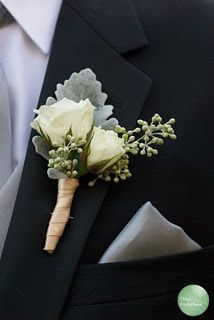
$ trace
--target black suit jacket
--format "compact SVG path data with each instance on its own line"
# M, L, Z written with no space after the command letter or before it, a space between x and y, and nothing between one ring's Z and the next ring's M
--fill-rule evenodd
M68 227L55 253L51 257L42 251L49 215L55 203L56 191L56 182L49 179L46 174L46 162L36 154L30 141L20 187L0 266L0 320L51 320L124 319L128 320L149 319L189 319L177 308L177 296L180 289L188 284L195 283L204 286L210 295L210 307L199 319L213 319L214 314L213 299L214 280L213 189L213 177L214 61L214 1L203 0L64 0L58 20L49 63L40 99L39 105L45 102L47 96L52 95L57 82L62 82L74 72L89 67L96 73L109 97L109 102L115 106L115 116L127 127L133 127L137 118L142 117L148 120L157 111L167 120L172 116L177 119L176 131L178 138L176 143L167 142L156 159L135 159L131 164L133 177L120 185L101 183L90 190L84 180L77 192L72 210L75 218ZM183 227L188 234L204 248L196 252L158 258L110 264L97 265L100 256L141 205L149 200L171 221Z

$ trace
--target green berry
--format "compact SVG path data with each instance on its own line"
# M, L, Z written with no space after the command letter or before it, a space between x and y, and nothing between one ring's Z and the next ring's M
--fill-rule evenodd
M170 134L169 137L173 140L177 139L177 136L174 134Z
M122 135L123 140L126 141L128 140L128 133L127 135L126 133Z
M137 155L138 154L138 150L136 149L135 149L130 152L134 155Z
M95 185L95 181L90 181L88 184L89 187L93 187Z
M158 153L158 150L157 149L153 149L152 153L155 155L159 154Z
M162 145L164 142L164 140L160 138L158 138L157 144Z
M133 142L135 140L135 136L130 136L129 141L129 142Z
M50 150L49 153L50 156L53 157L56 155L56 151L54 150Z
M141 119L140 118L137 122L138 124L142 126L143 124L144 126L145 121L144 121Z
M74 177L78 175L78 173L75 169L72 173L73 178Z
M77 159L73 159L72 164L73 162L73 166L76 166L78 164L78 160Z
M145 149L141 150L140 153L141 155L145 155L146 153Z
M71 141L72 137L71 135L67 135L67 137L66 137L68 141Z
M172 117L169 121L169 124L172 124L170 125L175 124L176 120L173 118Z
M61 147L59 147L56 152L58 153L56 154L58 154L64 151L65 150Z
M168 137L168 133L167 132L163 132L162 135L165 139L166 138Z

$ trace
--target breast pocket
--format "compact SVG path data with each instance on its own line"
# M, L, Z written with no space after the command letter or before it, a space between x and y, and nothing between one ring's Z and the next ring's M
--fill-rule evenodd
M177 297L180 290L185 286L189 284L198 284L205 288L208 292L211 298L213 297L214 283L214 245L191 253L180 254L157 258L144 259L135 261L112 263L88 265L80 267L77 273L70 292L68 306L65 313L65 320L76 319L90 319L115 320L121 319L125 320L170 319L187 319L179 309L177 303ZM205 317L199 319L212 319L214 315L214 308L211 304L205 313Z

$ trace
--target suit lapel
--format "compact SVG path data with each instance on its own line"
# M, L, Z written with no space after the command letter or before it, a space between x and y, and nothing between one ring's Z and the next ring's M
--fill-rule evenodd
M36 154L30 140L26 159L18 195L2 257L0 268L0 299L1 303L0 318L9 319L54 320L58 318L61 311L86 240L104 198L108 190L108 184L102 183L91 189L82 181L81 186L77 192L72 210L75 218L68 227L55 253L51 257L42 251L46 231L49 219L49 214L53 208L56 200L56 182L49 179L46 174L47 164L43 159ZM130 127L134 125L149 91L151 83L150 79L125 61L114 47L116 43L109 43L107 30L96 30L84 13L84 1L80 1L80 11L76 10L78 3L74 1L66 1L62 6L57 26L51 55L40 99L39 105L45 102L46 97L53 94L57 82L63 82L72 73L88 67L94 71L103 85L103 90L109 94L109 100L115 107L114 115L119 119L121 124ZM138 34L134 42L127 40L127 50L145 45L145 35L135 15L130 15L129 11L125 16L130 16L133 26ZM123 30L117 30L117 45L123 53L125 49ZM126 10L133 8L131 2L125 0ZM112 0L108 9L114 12L114 4ZM116 19L114 28L121 25ZM131 34L126 33L126 38L130 39ZM9 306L13 300L13 309Z

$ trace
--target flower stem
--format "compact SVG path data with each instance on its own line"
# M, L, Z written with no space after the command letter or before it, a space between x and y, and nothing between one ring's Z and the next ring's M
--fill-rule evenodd
M75 192L79 185L79 180L74 178L70 178L66 179L59 179L58 184L58 189L57 202L51 217L48 228L46 236L46 240L44 250L51 254L53 253L59 241L59 240L63 233L66 225L69 219L71 206Z

